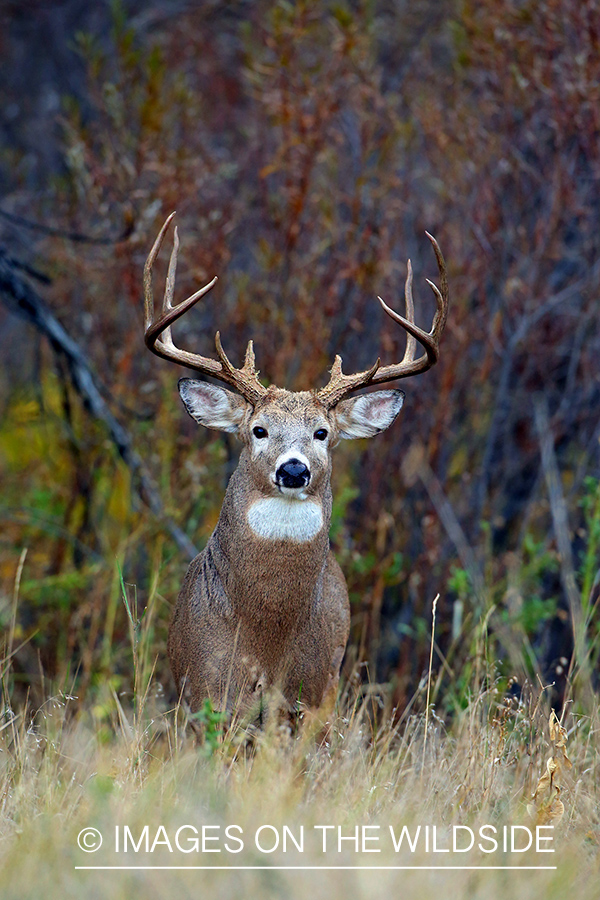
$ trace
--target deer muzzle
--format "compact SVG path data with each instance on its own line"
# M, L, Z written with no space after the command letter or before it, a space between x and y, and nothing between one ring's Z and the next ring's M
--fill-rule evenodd
M275 480L278 487L297 489L305 488L309 483L310 479L310 471L307 465L302 461L294 457L280 464L276 471Z

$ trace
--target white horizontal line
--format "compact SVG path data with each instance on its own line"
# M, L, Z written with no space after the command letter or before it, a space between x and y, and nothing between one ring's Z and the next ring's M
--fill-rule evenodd
M323 870L448 870L533 870L537 871L546 870L556 870L557 866L489 866L483 865L475 866L335 866L213 866L75 866L75 870L225 870L310 870L314 871Z

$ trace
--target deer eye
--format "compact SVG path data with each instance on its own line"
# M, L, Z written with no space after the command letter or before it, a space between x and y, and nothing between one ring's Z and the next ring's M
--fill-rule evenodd
M322 441L326 440L328 433L326 429L322 428L315 431L314 436L315 439Z
M268 437L268 433L266 429L260 426L255 426L253 429L254 436L258 439L263 439Z

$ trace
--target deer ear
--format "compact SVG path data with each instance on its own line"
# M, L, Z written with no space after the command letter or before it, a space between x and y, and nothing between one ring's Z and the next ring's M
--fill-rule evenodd
M361 395L356 398L340 402L336 407L339 432L339 437L346 439L371 437L388 428L395 419L403 404L404 394L401 390L385 390Z
M204 426L228 432L237 432L243 419L247 404L243 398L221 387L187 378L182 378L178 383L179 393L190 416Z

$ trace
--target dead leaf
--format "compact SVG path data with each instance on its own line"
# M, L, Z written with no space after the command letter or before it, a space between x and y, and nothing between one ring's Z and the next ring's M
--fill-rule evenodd
M572 763L568 757L566 749L568 735L566 730L560 723L553 709L549 721L549 731L550 739L553 745L553 752L546 762L546 771L541 775L531 801L527 808L529 815L534 819L537 825L557 824L563 816L565 808L560 798L561 789L566 771L572 768Z

